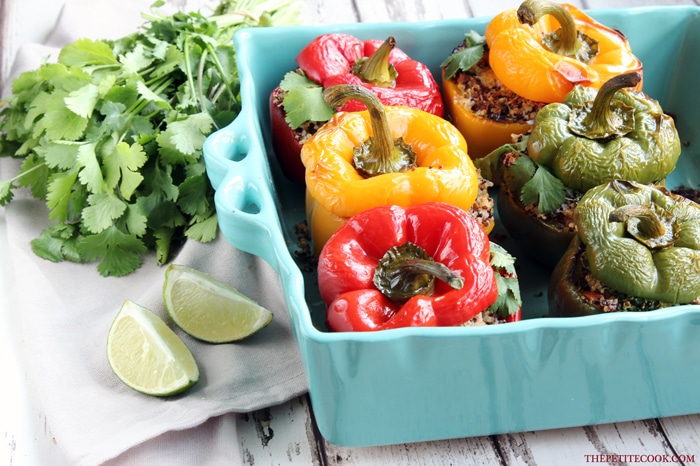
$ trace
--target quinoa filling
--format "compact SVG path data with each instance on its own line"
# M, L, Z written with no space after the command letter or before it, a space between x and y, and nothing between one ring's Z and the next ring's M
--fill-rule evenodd
M571 278L575 287L578 291L580 297L583 301L599 308L604 312L645 312L673 306L677 304L631 296L617 291L605 285L595 278L591 272L586 260L583 246L577 252L574 259L574 268ZM700 304L700 296L696 300L689 304Z
M493 186L492 182L482 177L480 171L478 171L479 184L477 197L474 203L468 212L474 218L486 229L494 222L494 200L489 193L489 188Z
M460 70L453 78L461 91L457 103L464 108L481 117L500 122L507 122L532 123L538 111L547 104L533 101L521 97L504 86L490 67L488 61L488 48L484 54L480 61L467 71ZM459 46L455 51L459 50Z

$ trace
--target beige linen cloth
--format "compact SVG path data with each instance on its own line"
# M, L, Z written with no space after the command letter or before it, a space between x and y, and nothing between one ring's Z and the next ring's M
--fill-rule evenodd
M239 343L214 345L199 342L182 333L167 317L162 301L163 267L156 266L153 254L146 256L142 267L131 275L119 278L99 276L95 264L53 263L36 257L29 244L49 223L44 203L19 190L4 212L11 254L1 259L13 278L18 306L21 347L30 381L34 386L53 438L69 464L82 465L110 464L217 465L242 464L235 414L282 403L308 390L297 346L291 331L279 276L265 261L233 248L222 236L210 244L188 241L170 261L196 268L234 286L274 312L273 322L259 333ZM201 374L199 382L185 394L163 399L140 394L123 385L109 369L105 347L108 328L126 298L154 310L180 335L199 363ZM69 42L80 37L115 38L131 32L142 23L140 13L152 3L147 0L68 2L45 44L27 44L18 50L12 75L37 67L43 58ZM2 157L0 161L0 179L7 179L15 174L20 161ZM2 86L6 95L10 90L9 82Z

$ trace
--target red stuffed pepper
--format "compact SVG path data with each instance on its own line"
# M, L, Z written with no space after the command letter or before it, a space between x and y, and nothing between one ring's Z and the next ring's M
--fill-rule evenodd
M322 94L323 89L339 84L352 84L364 86L376 94L384 105L403 106L420 109L441 117L445 114L440 87L426 65L411 58L396 46L396 40L391 36L384 41L373 39L363 41L349 34L337 33L318 36L297 55L299 68L286 74L279 86L272 91L269 101L271 118L273 150L287 179L300 183L304 181L304 169L299 156L301 145L337 110L348 111L365 110L364 104L354 101L348 102L338 109L331 108L323 101Z
M492 307L499 297L499 282L506 274L498 275L491 263L492 250L488 236L476 220L460 208L442 202L430 202L409 207L385 206L370 209L353 217L331 237L322 250L318 266L318 278L321 297L327 305L327 322L331 331L371 331L411 326L450 326L465 325L484 311ZM503 321L520 320L520 303L511 300L509 314ZM514 288L519 299L517 288L512 287L505 292L513 294Z

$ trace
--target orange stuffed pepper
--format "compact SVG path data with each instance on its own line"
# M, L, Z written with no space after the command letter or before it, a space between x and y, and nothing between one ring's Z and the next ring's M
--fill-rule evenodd
M487 26L483 36L473 31L466 34L466 38L442 64L442 79L446 111L450 119L464 135L470 147L470 156L478 158L528 132L538 111L546 104L561 101L576 84L598 88L612 77L629 72L642 72L642 62L633 54L629 44L623 34L596 21L572 5L560 4L547 0L526 0L517 8L509 9L494 17ZM642 90L641 81L636 90Z

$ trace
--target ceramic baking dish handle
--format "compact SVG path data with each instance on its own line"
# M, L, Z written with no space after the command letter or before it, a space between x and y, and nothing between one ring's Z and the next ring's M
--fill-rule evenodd
M261 257L274 267L278 266L279 253L273 245L284 244L271 186L273 186L269 167L265 162L265 153L255 153L262 150L263 145L255 119L244 108L231 124L217 131L207 138L203 150L208 175L215 190L215 200L219 225L226 238L234 247Z

